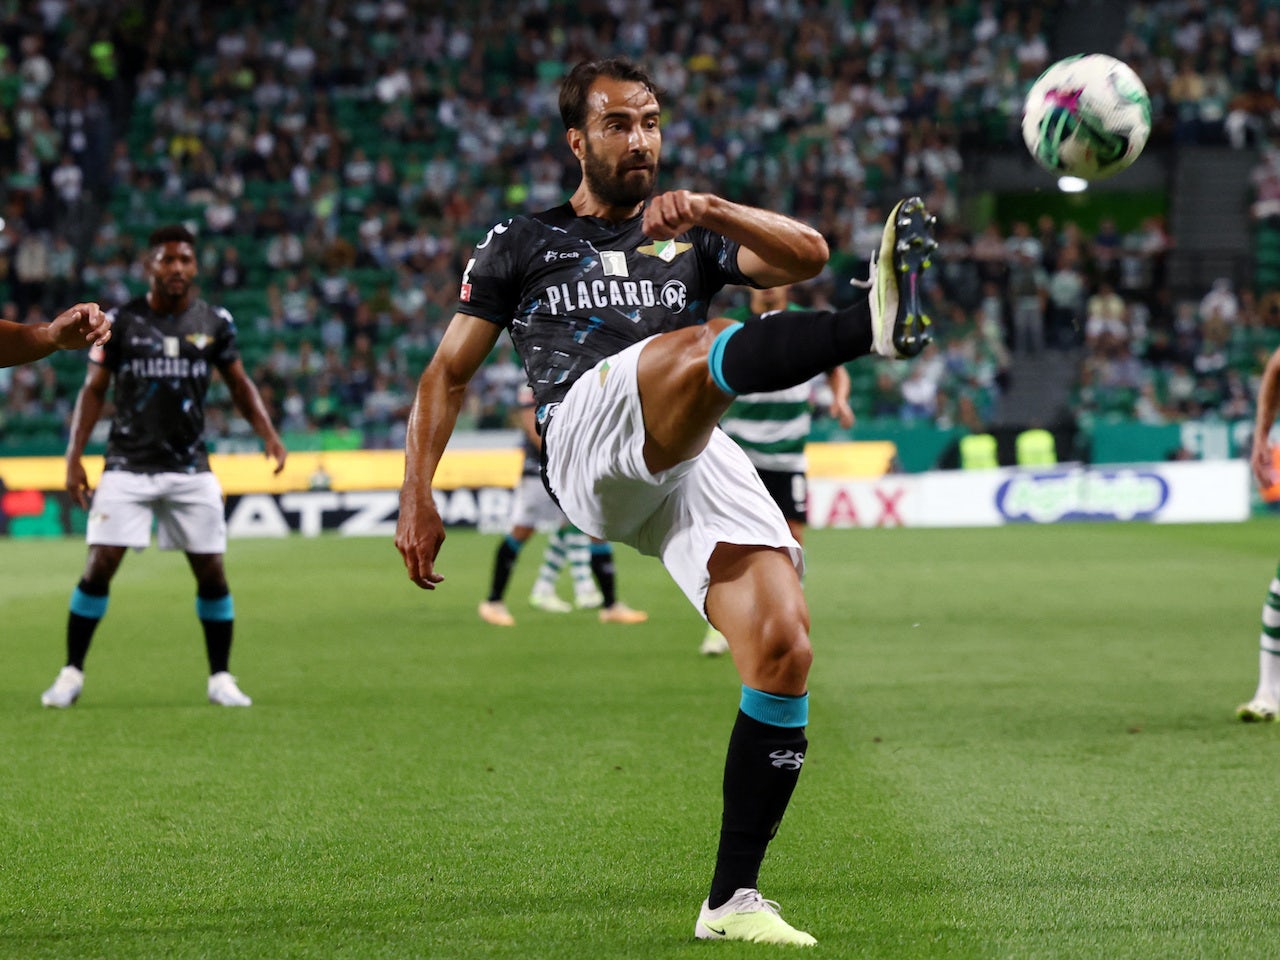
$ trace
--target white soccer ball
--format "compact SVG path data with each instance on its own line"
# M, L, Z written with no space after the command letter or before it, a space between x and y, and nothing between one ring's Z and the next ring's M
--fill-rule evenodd
M1101 53L1068 57L1051 65L1032 85L1023 104L1022 136L1035 161L1051 172L1091 180L1102 180L1130 166L1143 150L1151 130L1151 107L1147 90L1135 72L1123 62Z

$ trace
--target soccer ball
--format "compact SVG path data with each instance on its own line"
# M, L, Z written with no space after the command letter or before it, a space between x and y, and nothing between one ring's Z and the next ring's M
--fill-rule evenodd
M1128 167L1139 156L1147 141L1151 126L1151 106L1147 91L1136 73L1123 62L1101 53L1069 57L1052 64L1032 85L1025 100L1022 122L1022 137L1035 160L1050 172L1093 180L1105 179Z

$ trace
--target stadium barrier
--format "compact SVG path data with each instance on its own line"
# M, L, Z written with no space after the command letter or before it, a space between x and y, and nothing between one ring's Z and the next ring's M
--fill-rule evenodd
M1069 463L1052 468L1001 468L993 470L886 473L896 451L892 443L810 444L809 522L812 527L966 526L1083 521L1213 522L1246 520L1252 508L1250 474L1244 460L1192 461L1086 467ZM403 475L403 454L398 451L331 451L290 455L285 473L274 477L260 454L211 455L211 465L226 491L229 532L232 537L314 536L329 530L344 535L393 536L398 509L398 491ZM437 505L446 525L498 532L506 528L523 457L518 449L449 449L442 458L435 488ZM62 489L64 468L61 458L0 458L0 536L45 537L83 534L86 517ZM101 472L101 458L86 458L86 468L94 481Z
M1065 464L1052 468L1006 468L888 475L874 479L814 478L809 485L809 525L815 528L996 526L1023 523L1148 521L1158 523L1219 522L1243 521L1251 515L1251 483L1248 465L1242 460L1168 462L1100 467Z

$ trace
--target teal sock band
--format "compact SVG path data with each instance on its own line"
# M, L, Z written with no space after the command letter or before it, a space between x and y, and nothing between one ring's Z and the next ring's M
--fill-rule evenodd
M227 594L220 598L214 599L208 599L197 596L196 601L196 610L199 620L220 621L230 621L234 619L234 608L231 595Z
M613 551L610 542L597 543L593 541L590 543L589 552L593 555L611 555Z
M93 619L101 619L107 611L109 596L105 595L98 596L85 593L78 585L73 591L70 602L70 612L78 616Z
M524 545L522 541L518 540L510 534L507 534L505 538L505 542L509 549L514 553L519 553Z
M740 706L741 711L749 717L759 722L773 726L788 728L806 727L808 720L808 693L797 696L774 695L743 685Z
M736 396L738 392L726 383L723 374L723 356L728 340L744 326L739 322L720 331L714 339L708 354L708 365L713 380L720 389L727 394Z

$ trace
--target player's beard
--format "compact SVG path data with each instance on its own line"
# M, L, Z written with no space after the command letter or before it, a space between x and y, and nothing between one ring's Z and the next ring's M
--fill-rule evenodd
M629 208L639 205L649 198L653 191L656 179L657 165L655 160L652 170L638 171L634 169L621 171L593 152L588 140L585 145L584 178L591 193L607 206L615 208ZM625 162L634 162L634 158L628 157Z

